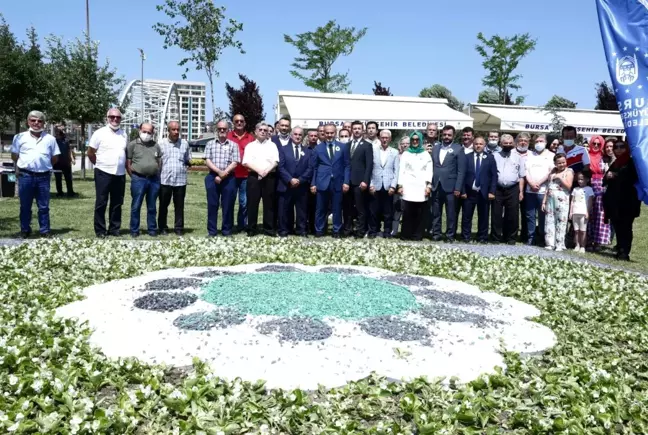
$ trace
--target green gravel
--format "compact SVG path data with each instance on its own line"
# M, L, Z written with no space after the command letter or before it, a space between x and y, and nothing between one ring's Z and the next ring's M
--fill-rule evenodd
M349 320L380 316L397 315L418 307L415 297L407 288L384 281L362 276L331 273L275 272L277 273L259 273L225 276L215 279L205 285L202 299L218 306L232 306L244 313L255 315L290 316L300 316L316 318L333 317Z

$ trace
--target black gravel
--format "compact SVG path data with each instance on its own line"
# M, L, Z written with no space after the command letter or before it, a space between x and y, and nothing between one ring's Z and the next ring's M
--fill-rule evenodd
M259 269L257 269L257 272L302 272L304 271L292 266L273 265L269 265L263 267Z
M281 341L299 342L304 341L308 342L322 340L329 338L332 334L332 328L321 320L305 317L294 317L290 318L283 318L266 322L261 324L257 327L260 333L267 335L271 335L278 332L278 336Z
M191 276L198 278L214 278L224 276L228 276L240 274L239 272L224 271L212 270L207 270L209 271L204 271L193 275Z
M197 296L191 293L185 292L174 292L166 293L151 293L136 299L134 303L135 308L154 311L164 312L168 312L184 308L196 302Z
M428 305L421 308L418 312L420 314L427 319L435 321L440 321L456 323L473 323L484 327L488 322L488 318L481 314L477 314L439 304L435 304L433 305Z
M464 306L486 307L490 304L483 299L476 296L463 294L456 292L448 292L429 289L412 292L416 295L423 297L434 302L440 302L453 305Z
M245 315L241 314L238 310L226 307L222 307L210 312L204 311L181 315L173 321L174 326L185 330L204 331L212 329L221 329L240 324L245 321Z
M425 327L413 322L402 320L389 316L381 316L368 319L360 323L361 329L366 333L373 336L385 339L401 341L409 341L422 340L429 337L430 333Z
M433 285L429 280L420 277L407 275L402 275L398 275L388 276L381 279L397 284L409 286L413 286L424 287L428 286Z
M349 274L359 274L363 273L355 269L349 268L323 267L325 268L320 269L319 272L324 273L330 273Z
M194 287L200 287L204 283L200 279L194 278L166 278L151 281L147 283L142 291L157 291L180 290L187 288Z

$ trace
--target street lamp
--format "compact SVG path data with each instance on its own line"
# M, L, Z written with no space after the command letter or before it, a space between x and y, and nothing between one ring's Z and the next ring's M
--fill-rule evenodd
M140 48L137 49L140 51L141 59L141 121L143 124L145 120L144 117L144 62L146 58L144 51Z

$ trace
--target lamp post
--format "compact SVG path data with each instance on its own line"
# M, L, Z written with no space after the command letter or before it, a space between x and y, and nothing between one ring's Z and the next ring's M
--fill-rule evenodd
M141 57L141 123L145 123L144 112L144 62L146 58L143 49L139 48L140 53Z

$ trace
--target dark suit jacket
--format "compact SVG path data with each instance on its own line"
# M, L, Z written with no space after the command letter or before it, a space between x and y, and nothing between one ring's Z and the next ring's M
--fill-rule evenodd
M361 182L365 182L369 187L373 166L373 144L363 139L361 139L356 148L355 151L351 157L351 171L350 180L352 185L360 185ZM350 152L353 140L353 138L347 143Z
M343 184L349 185L350 175L350 149L348 144L344 144L334 140L333 145L335 153L332 161L329 156L328 147L326 142L319 143L315 148L311 158L313 170L313 176L311 185L316 187L317 191L327 191L330 185L334 191L341 191Z
M313 169L311 161L313 150L305 146L300 147L302 154L298 160L295 159L294 150L294 143L289 146L282 146L279 150L279 162L278 166L279 178L277 185L277 191L284 192L290 189L290 182L292 178L297 178L302 186L311 182L312 178Z
M269 139L276 145L279 150L284 147L281 143L278 135L274 135ZM289 141L287 146L293 146L293 143L291 138L289 138Z
M487 199L488 193L495 193L497 182L497 170L493 155L483 152L480 170L480 194ZM476 170L474 153L470 153L466 155L467 166L466 164L465 187L464 193L471 192L473 183L475 180L475 168Z
M435 191L440 184L446 193L450 193L457 190L463 194L465 189L464 183L466 168L466 156L462 145L452 143L451 150L446 155L442 165L440 162L440 156L441 144L435 145L432 152L433 168L433 173L432 187Z

